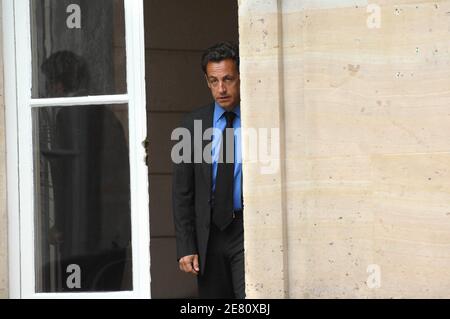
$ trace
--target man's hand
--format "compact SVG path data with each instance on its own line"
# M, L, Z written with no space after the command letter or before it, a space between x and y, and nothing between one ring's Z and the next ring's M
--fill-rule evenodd
M191 255L182 257L179 261L179 266L180 270L187 273L191 273L195 275L198 275L199 271L199 267L198 256L196 253L195 255Z

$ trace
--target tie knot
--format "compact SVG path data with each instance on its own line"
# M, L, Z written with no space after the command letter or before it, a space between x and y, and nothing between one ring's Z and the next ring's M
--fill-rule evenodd
M227 123L227 127L229 128L233 127L233 122L236 116L237 115L233 112L225 112L225 116Z

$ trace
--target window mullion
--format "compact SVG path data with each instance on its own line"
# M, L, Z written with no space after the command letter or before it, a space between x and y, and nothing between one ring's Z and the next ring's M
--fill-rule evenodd
M38 99L33 99L29 102L31 107L47 107L56 106L60 107L67 106L88 106L93 105L116 104L128 104L129 100L128 94L124 94L122 95L113 95L93 96L71 97L52 98Z

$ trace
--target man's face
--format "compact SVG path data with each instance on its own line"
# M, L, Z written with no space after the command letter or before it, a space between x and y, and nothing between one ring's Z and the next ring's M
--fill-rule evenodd
M240 103L240 80L238 70L235 61L231 59L226 59L219 62L208 62L206 70L207 72L206 77L208 85L215 100L220 106L228 111L230 111Z

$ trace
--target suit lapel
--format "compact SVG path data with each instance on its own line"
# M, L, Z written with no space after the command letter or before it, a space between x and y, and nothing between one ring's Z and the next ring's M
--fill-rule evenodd
M213 103L202 116L202 131L203 129L202 135L208 129L212 127L213 127L214 104L215 103ZM207 189L211 190L212 188L212 168L211 157L207 161L203 160L202 163L202 169L205 180L205 182L208 188ZM202 138L202 152L208 144L211 143L211 140L203 140ZM211 156L212 155L210 153L209 156Z

